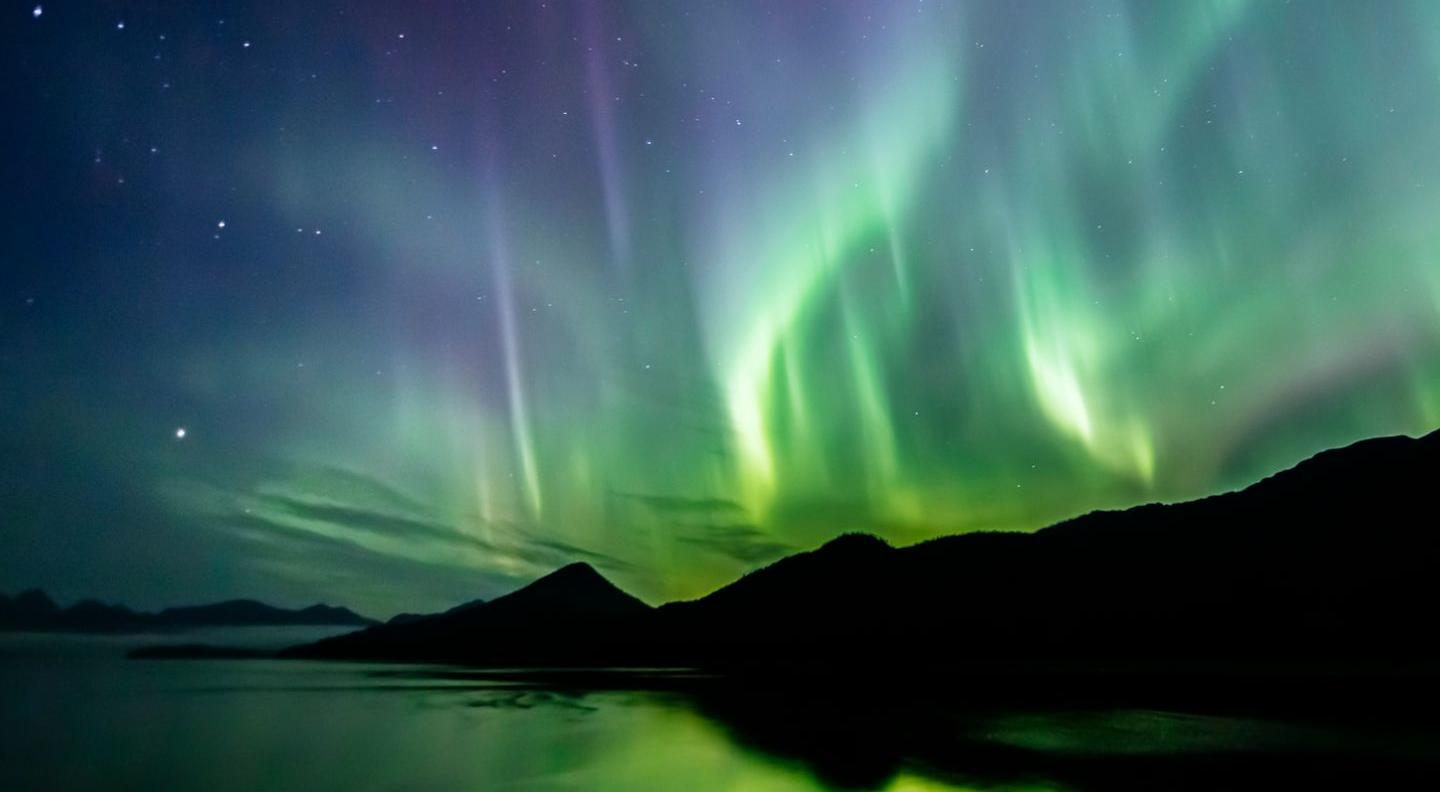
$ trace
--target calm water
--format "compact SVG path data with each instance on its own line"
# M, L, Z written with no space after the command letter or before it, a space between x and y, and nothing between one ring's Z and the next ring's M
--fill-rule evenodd
M125 661L121 655L137 639L0 636L0 789L353 790L808 790L844 788L905 790L960 789L1039 790L1283 788L1352 776L1379 784L1428 775L1434 736L1425 730L1348 729L1137 710L927 715L922 731L906 716L876 705L884 693L859 683L850 701L802 704L732 695L708 698L685 693L560 691L439 669L268 661ZM307 636L251 633L239 644L285 644Z

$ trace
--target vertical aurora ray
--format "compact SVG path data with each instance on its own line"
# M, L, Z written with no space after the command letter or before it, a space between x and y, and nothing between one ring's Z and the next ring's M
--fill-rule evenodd
M510 420L510 431L521 474L521 482L528 511L527 516L532 520L539 520L542 516L543 501L526 396L518 325L515 313L510 258L497 199L490 211L491 262L498 305L498 318L504 362L504 371Z
M593 129L596 161L600 176L604 209L612 258L618 266L628 268L630 264L629 223L622 180L622 165L619 158L616 136L615 106L617 98L609 72L612 59L606 57L607 49L602 37L599 4L587 2L580 13L586 46L585 69L589 113Z

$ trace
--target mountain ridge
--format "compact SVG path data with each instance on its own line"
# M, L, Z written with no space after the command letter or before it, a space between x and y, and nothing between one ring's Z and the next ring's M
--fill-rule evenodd
M570 666L596 665L738 667L789 665L897 665L1027 661L1068 662L1234 660L1257 661L1413 657L1432 651L1419 629L1440 597L1426 582L1438 546L1422 516L1434 512L1429 493L1440 470L1440 430L1418 437L1373 438L1325 451L1243 488L1190 501L1090 512L1031 533L982 532L942 537L898 549L867 534L845 534L817 548L778 560L698 599L648 606L621 591L588 565L570 565L488 604L410 622L395 630L386 625L287 650L290 657Z

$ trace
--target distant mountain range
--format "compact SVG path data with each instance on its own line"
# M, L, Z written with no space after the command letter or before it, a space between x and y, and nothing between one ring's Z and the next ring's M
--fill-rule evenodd
M1440 658L1429 632L1440 597L1435 496L1440 484L1440 431L1421 438L1384 437L1325 452L1243 490L1184 503L1091 513L1034 533L974 533L897 549L870 535L845 535L816 550L782 559L700 599L652 608L620 590L586 564L569 565L507 596L430 616L411 616L284 651L285 657L464 663L489 666L692 666L716 668L945 666L974 662L1107 663L1194 661L1304 663Z
M318 604L299 610L278 608L252 600L232 600L206 605L169 608L155 613L135 611L123 606L106 604L93 600L84 600L68 608L59 607L43 590L29 590L13 598L0 595L0 631L75 632L125 633L129 632L172 631L204 627L229 626L365 626L377 623L345 608Z

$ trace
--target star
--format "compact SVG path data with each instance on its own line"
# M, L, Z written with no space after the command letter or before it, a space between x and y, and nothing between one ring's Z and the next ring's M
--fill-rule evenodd
M32 17L38 19L43 15L44 11L42 5L36 5L32 11Z
M220 220L217 224L217 228L222 229L226 227L226 220Z
M125 21L119 21L116 26L116 30L125 30Z
M187 435L187 431L185 427L178 427L175 431L174 435L177 440L184 440Z

